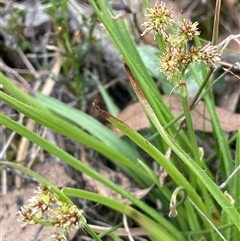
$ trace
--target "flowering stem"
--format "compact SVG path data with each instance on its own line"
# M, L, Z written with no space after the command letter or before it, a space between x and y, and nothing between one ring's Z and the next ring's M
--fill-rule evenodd
M87 233L91 235L92 238L94 238L94 241L102 241L102 239L91 229L89 225L85 224L84 226L84 230L88 232Z
M211 68L210 71L208 71L207 75L199 88L197 93L196 94L194 98L189 106L189 109L192 110L195 108L197 101L199 97L206 85L208 81L214 70L215 69ZM191 68L193 68L191 64L190 67ZM193 71L192 71L193 73L195 72Z
M188 104L187 97L181 97L182 103L184 109L184 113L186 118L186 122L189 136L190 138L190 142L192 147L192 151L194 158L194 159L201 167L200 162L200 161L198 149L198 146L195 134L190 111ZM185 87L186 89L186 86Z

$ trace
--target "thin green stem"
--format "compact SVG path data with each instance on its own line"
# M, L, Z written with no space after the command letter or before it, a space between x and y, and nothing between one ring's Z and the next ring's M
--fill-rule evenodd
M191 103L189 106L190 110L194 109L194 108L199 97L203 90L207 84L209 80L209 79L212 74L214 70L215 69L210 69L210 72L209 70L204 80L201 84L201 85L198 90ZM190 64L190 68L193 69L193 66L191 65ZM193 71L191 72L195 73L195 71Z
M84 173L89 176L102 183L106 186L120 194L124 198L128 199L140 209L141 209L151 217L151 218L159 223L166 229L175 236L183 237L178 229L173 225L169 222L154 209L128 192L127 191L100 174L96 171L56 146L43 138L37 135L36 133L32 132L25 127L15 122L9 118L5 116L0 114L0 123L30 140L38 145L47 151L51 153L79 171Z
M190 111L188 104L187 98L183 97L180 99L182 100L182 104L184 109L184 113L186 118L187 127L191 145L194 158L194 159L199 166L201 166L200 159L199 155L198 146L195 133L194 130L193 124Z
M205 230L194 231L188 232L183 232L189 236L192 236L202 234L202 235L207 234L213 231L209 229L205 229ZM229 224L222 225L218 227L218 230L222 230L233 227L235 225L232 223L227 223Z
M207 165L210 161L214 160L214 157L215 159L218 154L216 149L206 160L205 158L205 162ZM229 140L227 140L228 145L230 145L235 142L238 134L239 133L235 133Z
M94 237L94 241L102 241L102 239L91 229L89 225L85 224L84 225L83 227L86 232L90 234L93 239Z
M220 168L221 176L223 180L225 179L232 173L233 169L233 164L231 155L230 150L227 143L226 136L222 128L218 117L216 111L216 109L212 92L211 91L206 95L204 97L205 103L209 112L211 121L213 127L213 131L216 142L216 149L218 149L218 153L219 159L220 160L219 165L223 168ZM194 74L194 76L198 84L200 84L201 80L199 76L195 72L192 65L190 65L190 68Z
M64 188L63 191L67 196L76 197L85 199L100 203L120 212L132 218L136 221L153 237L159 237L159 232L161 233L162 237L163 240L174 241L176 240L176 232L174 237L158 223L154 222L154 220L146 216L133 208L132 207L122 203L122 202L103 196L83 190L71 188ZM179 232L178 231L180 240L185 240L184 236Z
M122 226L122 222L120 223L117 225L116 225L109 229L105 231L98 235L100 238L101 238L109 234L114 232L116 230Z
M195 174L198 179L199 177L199 182L205 186L219 204L228 214L232 219L238 229L240 230L240 223L239 214L234 206L227 200L219 189L216 185L205 172L205 171L201 169L199 165L183 151L181 147L174 141L164 129L160 123L154 112L143 93L139 87L136 83L133 76L129 74L129 78L134 89L140 101L143 106L145 111L153 124L160 134L160 135L165 141L168 145L178 156L191 170ZM200 207L203 208L206 212L206 207ZM121 128L122 132L124 130Z

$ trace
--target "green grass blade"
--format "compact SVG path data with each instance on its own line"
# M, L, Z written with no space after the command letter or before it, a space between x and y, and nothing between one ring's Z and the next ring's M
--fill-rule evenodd
M130 159L135 160L140 156L135 147L129 145L129 143L120 138L108 128L98 121L92 117L83 112L69 106L51 97L44 95L38 92L36 95L38 99L42 101L48 108L58 115L71 122L76 124L103 142L107 145L118 151L126 156Z
M219 118L218 117L216 113L216 109L215 104L213 98L212 92L209 92L208 94L204 96L205 103L210 115L211 122L213 127L214 137L215 137L216 145L218 148L218 154L220 162L220 166L224 168L220 168L222 181L223 180L224 180L232 173L233 169L233 162L228 144L226 138L226 136L220 124ZM202 83L201 78L199 78L198 73L196 73L195 69L192 64L191 65L190 63L189 68L196 80L199 85Z
M186 164L193 174L195 174L201 184L203 184L210 193L215 199L216 201L228 215L229 217L234 223L240 232L240 215L236 209L223 194L219 188L211 179L199 165L181 148L165 130L159 121L155 113L148 102L141 89L137 84L132 74L127 65L126 66L128 76L135 91L143 107L149 118L161 136L167 144L184 163ZM208 211L206 212L206 207L199 205L199 208L206 213L208 213L208 218L212 219L211 218ZM190 192L189 195L195 203L201 203L197 202L196 197L192 197ZM118 127L119 129L123 131L123 128ZM117 122L113 124L118 124Z
M72 204L73 204L71 200L58 188L49 181L36 172L30 169L19 164L13 162L3 161L1 159L0 164L0 165L4 165L20 171L21 172L26 174L34 178L39 181L42 185L49 187L59 198L59 200L65 203Z
M18 101L2 92L0 98L11 106L15 108L30 118L43 125L61 134L81 143L97 151L116 163L127 173L138 181L146 184L146 180L150 181L146 175L143 179L144 174L144 170L138 164L137 160L131 160L126 157L120 153L108 146L101 141L91 136L75 126L68 123L60 118L56 117L53 113L47 113L30 106ZM134 170L134 172L130 170Z
M119 109L113 101L109 94L108 93L104 88L101 83L98 83L98 88L100 93L109 112L114 116L118 116L119 112Z
M161 237L161 240L176 241L176 237L174 237L169 233L162 227L157 223L150 219L146 216L137 211L131 207L113 199L106 197L98 195L99 194L92 193L82 190L71 188L64 188L63 191L67 196L82 198L93 201L99 203L100 203L120 212L132 218L140 224L155 240L159 240L159 237ZM182 235L178 237L183 239Z
M134 204L141 209L156 221L160 223L174 235L177 237L183 237L181 233L169 222L163 217L154 209L150 207L146 204L120 187L109 180L87 165L78 160L69 154L48 141L29 130L25 127L5 116L0 113L0 124L1 124L14 131L25 137L36 144L41 147L45 150L59 158L71 166L89 176L102 183L111 189L122 195L122 196L130 201Z
M30 95L25 92L12 82L1 72L0 73L0 84L2 84L4 88L10 95L19 100L22 102L35 107L44 111L50 113L50 110L45 106L40 101L35 98L33 98L34 94L33 92L32 94L33 96Z
M144 64L134 43L129 31L126 26L124 22L121 18L117 19L113 19L111 16L112 12L111 8L108 2L101 0L97 2L93 0L89 0L89 2L93 7L96 14L105 27L109 37L113 43L119 51L125 61L131 69L137 81L144 93L148 99L150 104L154 110L159 119L165 125L173 118L171 114L167 108L159 92L150 75L148 70Z

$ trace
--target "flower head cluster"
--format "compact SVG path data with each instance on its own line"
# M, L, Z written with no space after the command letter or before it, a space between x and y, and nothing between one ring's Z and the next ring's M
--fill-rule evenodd
M215 68L218 61L219 62L221 59L218 51L218 47L217 46L213 46L209 44L208 44L202 48L199 52L199 59L203 61L205 64L211 68Z
M56 209L52 211L52 218L53 222L55 225L55 227L61 227L71 229L78 226L79 224L80 217L82 216L83 211L78 209L75 205L66 204L62 204L62 205L57 207Z
M193 23L189 20L182 19L184 20L181 22L179 22L178 37L181 41L190 41L192 40L194 36L200 35L200 31L198 31L197 24L198 26L198 22Z
M29 204L28 206L23 206L19 212L21 218L18 220L26 224L32 224L37 223L38 220L43 219L46 212L50 209L53 204L57 204L58 202L57 196L46 187L41 186L43 187L38 187L38 191L35 191L36 195L32 197L28 200Z
M160 56L159 65L159 70L165 74L169 80L173 79L174 76L179 74L181 73L181 69L185 67L188 63L189 59L188 54L185 53L185 49L183 47L177 46L169 46L171 47L167 47L166 50L162 56Z
M29 205L21 207L19 213L21 218L18 220L24 223L24 225L30 224L43 223L47 221L52 225L59 229L59 232L55 232L55 233L51 235L52 240L57 241L61 241L66 240L65 235L66 233L76 227L80 226L80 218L82 217L83 211L78 209L75 205L69 204L64 203L58 200L58 198L55 193L54 193L47 187L39 187L36 192L36 196L33 197L28 200Z
M65 235L61 233L56 232L54 233L49 237L53 240L56 241L65 241L66 239Z
M156 3L155 3L154 7L150 8L147 9L148 14L147 12L146 16L149 17L148 21L143 23L142 25L146 27L146 28L142 34L142 36L151 31L152 31L154 35L162 33L166 26L170 25L171 24L173 20L171 16L172 12L171 8L167 8L165 3L161 2L160 4Z
M189 52L186 52L185 48L184 47L174 46L175 45L168 47L167 45L165 52L160 56L159 65L159 70L166 75L166 76L168 80L173 80L173 77L181 74L187 67L190 62L195 63L202 61L203 63L211 68L215 68L217 63L220 61L220 56L218 52L217 46L212 46L208 44L201 49L200 50L196 47L192 46Z
M182 15L182 21L175 24L176 28L174 32L171 28L165 31L166 27L173 23L173 20L171 16L172 11L166 7L165 3L161 2L160 4L156 3L154 7L147 9L148 13L149 21L142 23L146 28L142 35L152 31L155 36L159 34L162 36L162 40L163 50L160 56L159 65L159 69L162 73L166 75L167 79L174 82L178 86L183 77L183 75L188 66L190 62L196 63L201 61L211 68L215 68L216 64L220 59L216 46L207 45L200 50L196 47L192 46L188 52L187 47L187 42L193 40L194 36L200 35L200 31L197 30L198 22L193 23L189 20L186 20Z

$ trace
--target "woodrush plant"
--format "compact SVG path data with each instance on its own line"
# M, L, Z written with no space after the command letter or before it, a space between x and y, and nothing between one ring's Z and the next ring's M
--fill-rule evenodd
M167 8L165 3L161 2L160 4L156 3L153 7L147 9L147 13L148 21L141 24L146 27L142 34L143 37L147 33L152 32L154 36L154 40L159 35L159 44L161 52L159 58L159 70L166 76L168 80L174 84L175 88L177 88L181 97L188 129L192 145L193 145L192 151L194 154L194 160L200 164L199 150L195 135L193 132L193 125L188 104L186 100L188 93L184 76L187 69L190 64L198 63L201 61L207 66L212 69L216 69L216 64L221 60L218 51L218 47L208 44L199 50L196 46L192 46L188 52L189 41L192 41L195 36L201 35L197 28L198 22L193 23L189 20L185 19L183 14L180 22L174 22L171 8Z
M148 17L151 19L143 24L146 28L143 34L149 31L153 31L161 52L159 63L159 68L176 86L182 99L189 137L183 132L179 132L177 137L173 138L178 126L176 123L170 126L166 131L164 127L172 120L172 115L166 107L158 90L154 84L136 49L135 45L122 19L113 18L114 14L108 2L89 0L90 3L99 19L105 27L107 33L123 57L126 70L132 85L150 120L160 136L158 141L159 145L152 143L124 123L115 118L105 111L95 106L99 113L118 128L142 149L154 159L159 166L159 170L171 177L172 182L159 182L159 175L153 172L149 166L142 160L137 161L138 154L131 148L127 149L127 143L119 138L84 114L47 97L37 94L37 98L31 97L12 84L8 79L1 75L1 83L11 96L2 92L0 98L14 108L43 125L85 145L99 152L118 165L142 187L155 186L149 200L154 201L160 199L164 203L168 203L171 217L163 216L153 208L98 173L78 160L46 140L5 116L1 114L0 122L4 125L29 139L75 168L99 181L121 195L132 203L139 211L121 202L103 196L78 189L64 187L60 190L36 173L20 165L3 161L2 164L18 169L34 177L56 194L61 206L75 208L68 197L72 196L89 200L105 205L128 216L137 222L148 234L150 240L200 240L204 239L213 240L235 240L239 235L240 228L239 217L239 177L237 173L227 186L228 193L223 194L217 185L213 175L205 164L202 150L197 144L190 114L190 109L186 101L187 92L184 80L184 73L188 67L200 85L201 81L191 63L202 61L213 69L219 57L215 47L198 48L194 47L187 52L186 42L193 37L197 43L198 37L197 23L192 23L183 18L169 34L165 32L166 25L173 23L171 19L171 10L166 8L164 3L156 4L152 8L148 7ZM235 162L234 164L223 132L216 115L211 92L205 96L206 105L209 110L214 128L214 135L222 140L218 153L223 175L222 180L239 165L240 141L240 131L238 135ZM74 217L74 223L87 231L96 240L101 240L88 225L84 220L81 210L77 210L79 223ZM54 236L55 240L64 239L66 229ZM175 153L175 156L164 155L169 148ZM67 215L66 223L71 227L70 221L72 217ZM71 123L88 129L87 133ZM207 75L207 68L201 64L202 71ZM222 222L217 227L216 218ZM49 223L54 226L53 218ZM66 116L66 108L69 112ZM181 201L177 197L181 195ZM79 117L83 121L78 121ZM167 207L163 207L164 212Z

